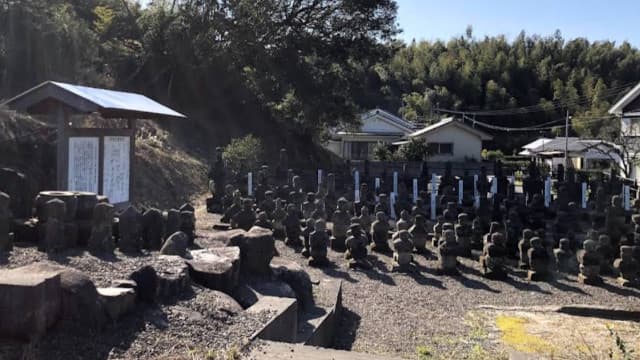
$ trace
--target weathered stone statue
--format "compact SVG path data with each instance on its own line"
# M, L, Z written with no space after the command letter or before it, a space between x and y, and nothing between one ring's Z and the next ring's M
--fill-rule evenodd
M286 236L285 240L285 244L289 246L296 247L301 245L300 237L302 232L299 218L298 213L294 204L289 204L287 207L287 215L283 222L285 229Z
M508 217L506 223L506 233L507 239L506 244L508 255L514 258L516 257L516 253L518 249L519 237L523 229L523 225L519 215L515 208L511 208L508 213Z
M457 221L458 211L457 206L455 202L448 202L446 206L446 208L443 212L443 216L445 221L455 223L453 222Z
M115 243L113 237L113 219L115 212L115 208L112 204L106 203L98 203L94 208L91 234L87 244L90 251L100 253L112 253L115 247Z
M12 241L10 232L10 217L11 219L10 203L11 197L7 194L0 191L0 253L7 252L12 250Z
M141 215L134 206L129 205L118 217L118 243L117 245L121 252L132 253L139 252L142 245L140 237L141 224L140 226Z
M301 253L303 257L309 257L310 255L310 235L314 230L315 232L315 222L317 221L312 218L308 218L306 221L306 225L304 229L302 230L303 244L303 249Z
M323 199L317 199L315 203L315 208L310 217L314 219L314 220L318 220L321 219L326 220L327 216L325 208L325 204Z
M45 227L45 246L47 253L52 254L65 249L66 247L64 228L66 205L62 200L57 199L53 199L46 202L44 210L47 217L47 221Z
M578 281L585 284L596 285L602 283L602 279L600 276L600 269L601 261L598 252L596 251L597 243L592 240L586 240L583 244L584 249L578 255L579 269L580 273L578 277Z
M483 254L480 258L481 270L483 275L488 278L495 279L504 279L507 277L507 273L505 265L506 255L506 249L504 246L504 235L499 232L492 233L489 241L484 245Z
M613 270L612 266L616 253L613 246L611 245L611 241L609 236L603 234L598 237L598 243L596 247L596 251L599 255L600 261L601 263L600 274L612 274Z
M471 245L472 249L479 250L483 248L483 238L484 232L482 226L482 224L479 217L476 217L472 222L472 229Z
M154 208L150 208L143 213L142 220L142 232L143 248L154 250L158 250L162 247L163 225L164 219L161 211Z
M387 217L391 215L389 205L389 199L387 195L383 193L379 195L379 200L375 207L374 211L376 214L381 211L387 216Z
M611 243L618 244L622 235L626 235L627 231L626 230L625 216L626 217L625 211L622 205L622 198L618 195L614 195L611 200L611 206L608 207L606 211L606 225L607 233L610 237Z
M559 248L554 249L554 254L558 271L572 274L578 272L578 265L576 255L572 250L570 240L566 238L562 238L559 243Z
M188 236L189 240L189 245L193 245L196 237L195 230L196 226L196 222L195 215L193 211L185 210L180 210L180 231L184 232Z
M345 243L350 223L350 216L347 209L348 203L345 198L340 198L338 201L337 208L332 217L333 223L333 230L331 240L331 248L340 251L344 251L345 247Z
M458 221L454 228L456 236L456 241L460 248L460 256L467 257L471 257L472 253L471 240L472 234L468 219L468 215L465 213L460 213L458 216Z
M264 192L264 197L263 201L259 204L260 211L264 211L269 219L273 216L274 209L275 211L276 204L273 191L269 190L268 190Z
M253 203L252 199L247 198L242 201L243 206L241 210L234 215L231 220L231 228L238 228L247 231L251 229L255 223L256 219L256 215L253 207Z
M234 215L240 211L241 211L242 207L242 200L240 191L236 190L233 192L232 203L226 210L222 218L221 217L221 222L226 223L230 223Z
M394 251L393 256L393 266L392 270L396 270L405 271L410 265L413 259L412 252L414 246L409 233L407 230L400 230L395 237L393 244Z
M284 221L287 215L287 214L283 207L283 201L278 198L275 202L276 205L273 214L273 218L272 222L273 228L273 234L274 238L279 239L283 239L285 236L285 230Z
M372 219L369 213L369 208L366 206L362 206L362 207L360 211L359 222L367 238L368 243L372 242L371 233Z
M373 242L370 250L383 253L389 252L388 238L389 234L389 225L387 221L386 216L384 212L381 211L376 213L376 220L372 223L371 228L371 235Z
M181 225L181 220L180 211L176 209L169 209L166 214L165 222L164 227L163 239L165 240L175 232L180 231Z
M273 226L271 221L269 220L267 212L263 211L261 211L258 215L255 223L254 226L256 226L271 230L272 230Z
M402 210L400 214L400 218L396 223L396 230L399 231L403 230L407 230L413 225L410 216L409 212L406 210Z
M531 247L530 241L534 234L534 232L530 229L524 229L522 233L522 237L518 243L519 259L519 268L524 270L525 269L529 269L529 264L528 251Z
M327 253L327 248L329 244L329 236L326 231L326 223L323 219L315 220L314 230L309 236L310 253L309 262L309 266L323 266L328 264Z
M363 234L359 224L351 224L350 229L352 235L348 237L345 243L346 248L345 257L349 262L349 267L354 268L358 267L366 269L371 268L371 264L367 260L367 241Z
M544 247L541 239L537 237L533 237L530 241L531 247L528 251L528 256L530 269L527 277L529 281L542 281L550 279L552 274L551 269L552 262L549 254Z
M613 266L618 276L617 280L620 285L624 287L637 287L640 273L640 265L633 257L633 249L629 246L620 246L620 258L615 260Z
M423 215L421 216L426 217L428 213L428 210L424 203L423 197L419 197L416 201L416 202L412 209L411 214L414 218L418 215Z
M485 234L483 240L483 246L490 242L491 240L491 236L495 233L499 233L502 235L502 239L504 239L504 230L502 224L499 222L495 222L495 221L490 224L489 233Z
M315 201L315 193L311 192L308 192L307 195L305 202L302 205L302 210L304 219L309 219L316 208Z
M459 253L459 247L456 242L455 235L453 230L445 230L442 235L442 240L439 245L437 250L438 264L438 273L448 275L458 275L459 273L457 269L457 257Z
M436 224L434 224L433 229L432 246L437 248L439 246L442 234L444 221L444 217L442 216L437 216L436 219Z
M427 243L428 231L426 227L426 221L424 216L420 214L415 216L415 222L413 226L408 230L412 238L415 250L418 254L423 254L427 252L426 243Z

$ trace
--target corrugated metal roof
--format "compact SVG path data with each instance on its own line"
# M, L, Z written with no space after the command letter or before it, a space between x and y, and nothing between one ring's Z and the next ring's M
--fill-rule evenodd
M453 117L447 117L436 123L414 132L407 137L415 137L423 135L449 125L454 125L464 129L475 134L484 140L492 140L493 137L480 130L471 127L467 125L462 122L457 120Z
M186 118L186 116L143 95L135 93L118 91L82 86L59 82L48 81L28 90L4 103L4 105L21 110L39 113L45 113L49 111L45 106L48 101L53 100L63 104L80 113L86 113L97 112L108 118L154 118L158 117L181 118Z

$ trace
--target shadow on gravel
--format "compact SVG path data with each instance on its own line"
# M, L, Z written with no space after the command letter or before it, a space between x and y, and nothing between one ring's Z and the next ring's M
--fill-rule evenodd
M364 274L369 278L373 280L380 281L386 285L395 286L396 284L392 277L386 274L389 272L387 263L379 259L380 258L370 256L369 260L373 266L373 270L369 271L363 271Z
M356 334L360 324L361 318L358 314L348 309L343 307L333 341L334 348L342 350L351 350L356 337Z
M516 274L512 274L516 275L507 279L502 282L509 285L510 285L519 290L539 292L539 293L548 295L552 294L550 291L544 290L537 285L533 283L527 282L522 281Z
M561 279L556 279L552 281L547 282L552 286L561 291L572 292L587 296L591 296L592 295L588 293L581 289L581 288L564 283L560 282Z
M483 290L493 293L500 293L501 291L492 288L488 285L482 282L466 277L462 274L459 276L453 276L450 278L459 282L464 286L470 289Z
M421 272L412 272L407 274L416 281L419 285L423 285L432 286L441 289L446 289L446 287L444 286L442 281L435 278L432 278L424 276Z
M341 279L351 283L356 283L359 281L352 277L349 273L340 269L335 263L331 262L331 263L323 267L318 267L318 269L328 276Z
M479 277L482 277L482 273L477 269L473 267L471 267L459 262L458 264L458 268L461 273L472 275Z
M623 296L640 297L640 292L636 291L638 290L633 290L629 288L623 288L609 284L610 283L602 282L604 283L599 286L606 290L612 293Z

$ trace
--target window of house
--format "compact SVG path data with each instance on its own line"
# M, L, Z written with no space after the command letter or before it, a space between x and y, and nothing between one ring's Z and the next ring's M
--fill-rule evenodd
M453 153L453 143L430 143L428 144L429 148L429 154L432 155L452 155Z
M351 144L351 159L356 160L364 160L368 158L369 150L369 143L367 142L354 142L352 143Z

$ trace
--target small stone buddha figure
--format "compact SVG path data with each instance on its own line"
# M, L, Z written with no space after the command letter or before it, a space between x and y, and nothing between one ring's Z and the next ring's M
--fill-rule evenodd
M369 213L369 208L366 206L362 206L361 209L359 218L359 222L367 238L369 244L372 240L371 235L372 217Z
M309 219L316 208L315 201L315 193L311 192L307 192L306 199L302 205L302 210L304 219Z
M376 220L372 223L371 228L371 235L373 242L370 250L383 253L390 251L388 243L389 231L389 225L384 212L381 211L376 213Z
M331 248L338 251L344 251L345 247L345 241L347 237L347 231L349 230L350 220L350 216L347 210L348 204L347 200L343 198L338 199L337 208L332 217L333 224L333 228L331 240Z
M449 275L458 275L459 273L457 269L457 258L459 251L459 247L455 239L455 234L453 230L445 230L442 234L442 240L439 245L437 250L438 264L438 273Z
M285 236L285 230L284 221L287 215L286 211L284 209L283 201L279 198L275 200L275 208L272 215L273 219L272 221L273 235L275 239L283 239Z
M602 283L602 279L600 276L600 272L601 260L596 248L598 244L592 240L586 240L583 244L583 250L578 254L579 270L580 272L578 277L578 281L585 284L596 285Z
M613 264L613 268L618 275L617 282L624 287L637 287L639 283L640 265L633 257L633 248L630 246L620 246L620 258L616 259Z
M530 229L524 229L522 233L522 237L518 243L519 257L519 268L524 270L529 268L528 251L531 247L530 241L534 234L534 232Z
M312 213L310 217L316 220L322 219L326 221L327 217L327 214L325 208L325 203L323 199L317 199L315 203L315 209Z
M304 229L302 230L303 244L303 249L301 253L301 255L305 257L309 257L310 255L310 235L314 230L315 232L315 222L317 221L312 218L310 218L306 220L306 225Z
M309 236L309 256L308 264L311 266L326 266L329 262L327 256L327 247L328 247L330 238L326 230L326 223L323 219L315 220L314 231Z
M266 212L268 218L271 218L273 215L274 209L275 211L276 204L273 191L269 190L267 190L264 194L264 198L263 200L259 205L260 210Z
M409 229L409 233L412 238L415 250L418 254L423 254L427 252L426 245L427 241L428 233L426 226L426 221L424 216L420 214L415 216L415 221L413 226Z
M504 238L504 230L502 224L499 222L493 221L495 222L491 222L490 226L489 233L485 234L483 240L483 246L487 244L491 240L491 236L495 233L502 233Z
M233 216L231 220L231 228L237 228L247 231L255 224L256 218L255 212L253 209L253 203L252 199L247 198L242 201L242 209Z
M552 260L549 254L543 245L542 239L533 236L530 241L531 248L527 252L529 262L528 281L539 281L550 280L552 273Z
M422 215L424 217L428 216L427 215L427 207L425 206L423 198L419 197L416 201L415 205L412 208L411 214L414 218L418 215Z
M413 225L411 220L410 213L406 210L402 210L400 214L400 218L396 223L396 230L399 231L403 230L407 230Z
M349 262L349 267L354 268L358 267L366 269L371 268L371 264L367 260L367 241L363 234L359 224L355 223L350 225L351 234L345 242L346 250L345 257Z
M554 254L558 271L572 274L578 272L578 265L576 255L573 251L571 247L571 241L566 238L561 238L559 244L559 248L554 249Z
M446 208L443 213L444 219L444 220L448 222L452 222L452 223L456 221L458 216L458 211L457 206L455 202L447 202L446 207Z
M393 241L393 247L394 251L393 256L393 270L397 269L401 271L407 270L411 263L413 259L412 252L414 245L411 240L411 236L407 230L401 230L396 233L395 239Z
M221 217L221 222L226 223L230 223L233 217L237 213L242 210L242 199L241 194L239 190L234 190L232 198L232 203L226 210L222 218Z
M471 242L471 238L472 234L468 219L468 215L465 213L460 213L458 216L458 223L454 226L454 230L456 235L456 240L459 246L461 251L460 256L467 257L471 257L472 253Z
M376 214L380 211L382 211L386 216L390 216L389 202L389 198L387 194L383 193L379 195L379 200L377 204L375 206L374 211Z
M272 230L273 226L272 222L269 220L268 215L266 211L261 211L258 215L255 224L255 226L261 227L267 229Z
M612 267L615 256L616 255L609 236L603 234L598 237L598 243L596 247L596 251L600 255L601 267L600 274L604 275L613 274L613 269Z
M605 222L607 231L607 233L610 237L610 241L615 244L618 244L622 235L626 235L626 225L625 220L626 214L624 209L622 205L622 198L618 195L614 195L611 199L611 204L606 210L606 218Z
M442 229L444 222L444 217L442 216L437 216L436 219L436 224L434 224L433 229L432 246L437 248L440 242L442 234L443 229Z
M287 207L287 215L283 222L285 229L286 236L285 240L285 244L289 246L296 247L301 245L300 237L302 231L297 209L295 204L289 204Z
M479 217L477 217L472 221L472 225L471 232L472 230L471 245L472 249L479 250L483 248L483 237L484 233L482 228L482 224Z
M493 279L505 279L507 275L505 264L507 253L504 244L504 236L501 232L496 232L491 235L489 242L484 245L483 254L480 258L481 271L485 277Z

